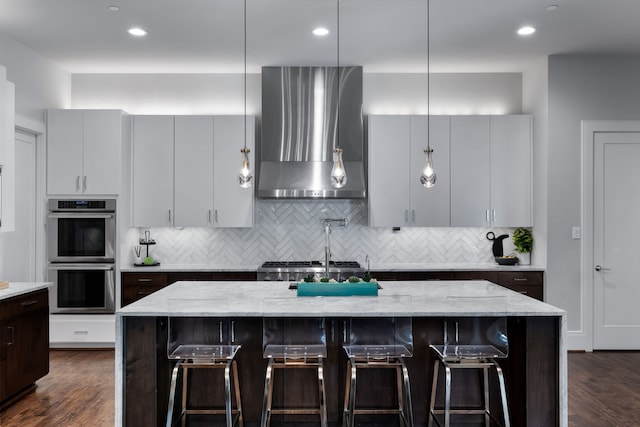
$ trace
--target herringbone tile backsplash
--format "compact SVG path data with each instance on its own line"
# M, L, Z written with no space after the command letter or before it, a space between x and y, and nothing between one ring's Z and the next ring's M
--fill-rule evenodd
M334 260L354 260L363 263L368 254L372 263L494 263L490 243L485 236L488 230L500 234L511 234L511 229L455 228L415 228L405 227L398 231L387 228L371 228L367 226L367 205L365 200L256 200L255 225L250 229L174 228L153 228L149 230L157 245L151 247L151 254L164 264L258 265L265 261L282 260L324 260L324 230L322 224L323 218L347 218L348 226L333 228L331 234L331 247ZM131 228L123 245L124 256L133 258L133 246L147 229ZM505 253L511 253L510 239L505 239Z

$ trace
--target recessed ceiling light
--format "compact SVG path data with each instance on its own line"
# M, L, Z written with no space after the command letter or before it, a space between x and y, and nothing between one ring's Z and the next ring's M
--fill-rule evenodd
M119 6L115 5L110 5L112 6L108 6L108 10L115 12L120 10Z
M326 28L322 27L318 27L313 30L312 33L317 36L325 36L329 34L329 30Z
M139 37L147 35L147 31L141 28L135 27L128 29L128 33L135 36L139 36Z
M553 11L557 9L558 9L559 6L554 4L550 5L549 4L546 8L547 11Z
M530 35L536 32L536 28L535 28L531 26L525 26L518 29L517 32L520 35L527 36L525 35Z

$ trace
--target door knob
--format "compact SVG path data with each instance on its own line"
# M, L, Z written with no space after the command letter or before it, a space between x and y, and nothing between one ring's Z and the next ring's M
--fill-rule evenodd
M602 271L607 271L611 269L607 268L604 268L599 265L596 265L595 267L595 271L599 272Z

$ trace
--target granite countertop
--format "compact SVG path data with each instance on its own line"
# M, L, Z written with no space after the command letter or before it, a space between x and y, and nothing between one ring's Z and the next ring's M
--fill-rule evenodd
M284 316L288 317L319 316L416 316L420 317L463 316L566 316L566 311L486 281L396 281L379 283L382 287L377 297L296 297L296 291L288 289L289 282L177 282L117 311L117 316L213 316L236 317L261 317Z
M543 267L527 265L503 266L496 263L371 263L370 266L371 271L480 271L544 271ZM234 271L240 271L255 272L261 264L232 265L216 264L162 264L158 266L140 267L129 265L121 266L120 272L182 272L213 271L217 272ZM366 268L365 264L361 263L362 266Z
M5 289L0 289L0 300L2 300L18 296L43 289L46 289L52 286L52 282L10 282L9 287Z

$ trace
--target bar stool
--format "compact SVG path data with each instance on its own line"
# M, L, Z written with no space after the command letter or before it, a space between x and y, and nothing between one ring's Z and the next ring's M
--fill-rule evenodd
M168 317L168 343L167 347L168 359L178 360L172 372L166 423L166 427L170 427L176 424L181 420L185 424L187 415L225 415L226 427L232 427L237 424L243 427L243 421L237 365L234 358L241 345L233 344L234 327L233 322L214 318L188 317ZM202 369L224 369L225 408L188 408L189 395L188 390L189 372ZM174 422L173 417L178 376L181 371L182 379L180 414ZM234 386L234 395L231 390L231 380ZM235 400L235 408L232 407Z
M349 330L345 332L344 343L343 347L348 358L344 401L343 422L344 427L353 427L355 423L355 416L361 414L398 414L400 425L413 427L413 416L409 377L404 358L412 356L413 348L412 321L411 317L392 317L390 318L351 318L349 322ZM356 396L357 374L358 369L394 369L396 374L396 393L397 407L388 409L372 408L356 408Z
M270 425L272 414L316 414L320 416L321 427L327 427L327 415L323 366L323 359L327 356L325 324L323 318L263 318L263 357L269 361L266 371L261 426L266 427ZM282 408L272 408L272 402L274 383L274 373L275 369L313 369L317 370L318 408L304 407L286 407L286 401Z
M444 427L450 427L452 415L484 415L484 422L486 427L490 427L492 420L499 425L510 427L508 408L504 376L501 368L497 360L508 356L507 322L505 317L493 318L469 318L449 319L444 321L444 345L429 345L437 356L434 365L428 426L432 427L434 419L438 426L443 426L436 415L444 415ZM481 383L483 407L458 407L452 408L451 398L452 382L452 371L457 369L470 370L477 369L482 371ZM500 424L491 412L489 395L489 371L492 367L496 373L499 385L504 424ZM444 407L437 409L435 405L438 382L439 365L443 367L445 375Z

